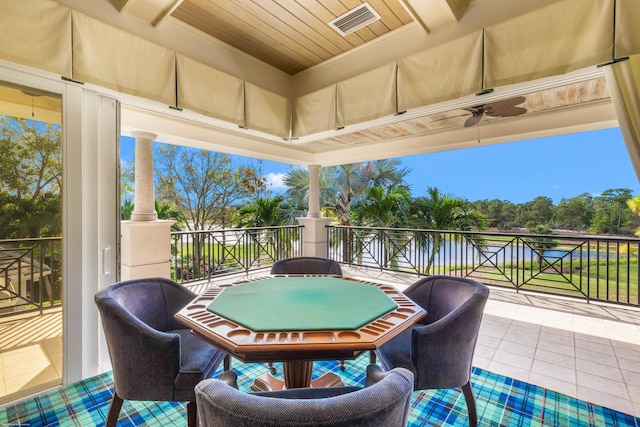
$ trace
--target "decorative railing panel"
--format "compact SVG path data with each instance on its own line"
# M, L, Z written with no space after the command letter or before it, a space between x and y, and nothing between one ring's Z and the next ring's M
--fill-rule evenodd
M488 284L509 287L521 290L544 292L586 299L634 305L640 305L638 259L640 255L640 239L635 238L590 236L521 234L492 232L473 232L333 226L328 226L329 257L344 264L371 267L420 275L441 274L473 278Z
M62 251L61 244L63 239L59 238L40 238L0 240L0 315L14 314L18 312L38 310L42 311L45 308L61 305L62 285Z
M183 283L197 281L222 275L243 272L268 267L280 259L301 256L302 226L283 226L274 227L212 230L172 232L172 241L171 245L172 257L171 263L172 277L179 282Z

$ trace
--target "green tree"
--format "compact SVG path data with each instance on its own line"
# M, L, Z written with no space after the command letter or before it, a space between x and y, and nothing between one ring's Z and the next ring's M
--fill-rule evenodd
M62 229L61 215L62 161L61 129L58 125L0 115L0 199L2 206L0 210L0 224L3 238L17 238L55 236L61 235Z
M383 160L321 168L319 175L319 184L320 204L324 212L336 218L337 222L342 225L351 225L350 213L351 204L370 187L379 187L386 190L395 187L407 188L404 179L411 169L400 167L400 160L396 159ZM284 183L288 187L284 195L291 199L298 206L308 206L308 196L309 176L307 168L295 167L286 172Z
M386 191L380 187L370 187L353 205L351 209L354 224L364 226L386 228L400 228L407 227L409 217L410 195L404 187L395 187ZM386 267L391 262L392 266L396 266L396 257L408 243L408 239L403 238L403 233L394 232L392 238L388 231L380 231L378 239L382 242L383 254L382 265ZM353 248L357 253L361 253L360 248ZM357 243L351 240L352 245Z
M586 229L591 222L593 215L593 210L592 203L593 199L591 195L586 192L581 195L568 199L562 199L554 209L553 222L557 227L567 229L580 231Z
M486 229L487 225L486 216L473 208L466 200L449 196L440 192L437 188L428 187L426 197L419 197L414 199L411 204L411 223L414 228L432 230L481 231ZM426 273L430 273L436 255L440 249L445 237L444 233L433 231L427 234L424 240L419 243L430 249L430 253L426 268ZM467 236L476 246L482 249L484 244L481 238L474 236Z
M155 153L156 191L160 203L176 207L184 215L185 227L189 230L204 230L214 226L227 227L232 221L233 215L240 204L254 194L259 177L252 168L243 166L238 167L233 164L230 156L220 153L160 143Z
M547 225L550 224L553 217L554 207L553 202L548 196L538 196L533 200L522 205L521 206L516 217L516 224L530 228L538 224L543 224Z
M632 195L631 190L619 188L605 190L601 195L594 197L593 203L595 212L591 224L591 228L594 233L620 233L624 227L632 225L632 214L627 204L627 200L631 199Z
M536 255L536 256L540 271L543 271L543 261L546 252L558 246L558 242L549 236L553 234L551 228L539 225L529 230L529 233L537 236L525 239L527 244Z

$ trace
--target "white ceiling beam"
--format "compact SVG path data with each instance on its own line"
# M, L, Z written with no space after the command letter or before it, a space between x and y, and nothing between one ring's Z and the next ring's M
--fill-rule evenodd
M439 27L453 22L457 22L459 11L455 4L451 4L450 0L400 0L402 4L410 15L421 25L427 33Z
M183 0L112 0L112 3L120 13L126 13L137 17L141 19L155 27L161 23L166 18L181 4Z

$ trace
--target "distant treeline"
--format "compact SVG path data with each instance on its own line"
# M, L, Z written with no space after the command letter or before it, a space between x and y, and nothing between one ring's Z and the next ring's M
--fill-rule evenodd
M597 196L586 193L569 199L562 199L556 206L549 197L540 196L529 202L517 204L504 200L480 200L471 202L472 206L487 217L489 228L508 230L514 228L531 228L541 225L554 229L560 229L599 234L633 235L640 225L640 216L634 214L626 202L634 196L630 189L610 189Z

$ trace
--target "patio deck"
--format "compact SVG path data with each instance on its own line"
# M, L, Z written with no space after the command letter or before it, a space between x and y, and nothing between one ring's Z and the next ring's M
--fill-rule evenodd
M476 367L535 385L634 416L640 416L640 309L582 302L574 300L512 292L508 290L492 288L490 299L487 304L474 361ZM61 315L55 316L53 312L47 320L34 318L36 330L28 333L16 326L30 323L23 319L0 318L0 373L3 381L0 387L0 403L7 403L1 398L10 392L34 393L59 378L61 357L54 354L61 349ZM344 275L393 284L401 289L416 281L417 276L397 273L384 273L377 270L345 267ZM200 292L210 285L205 282L189 286ZM231 282L239 278L227 277L217 283ZM254 273L251 278L268 274L266 270ZM43 383L37 389L29 388L41 379Z

